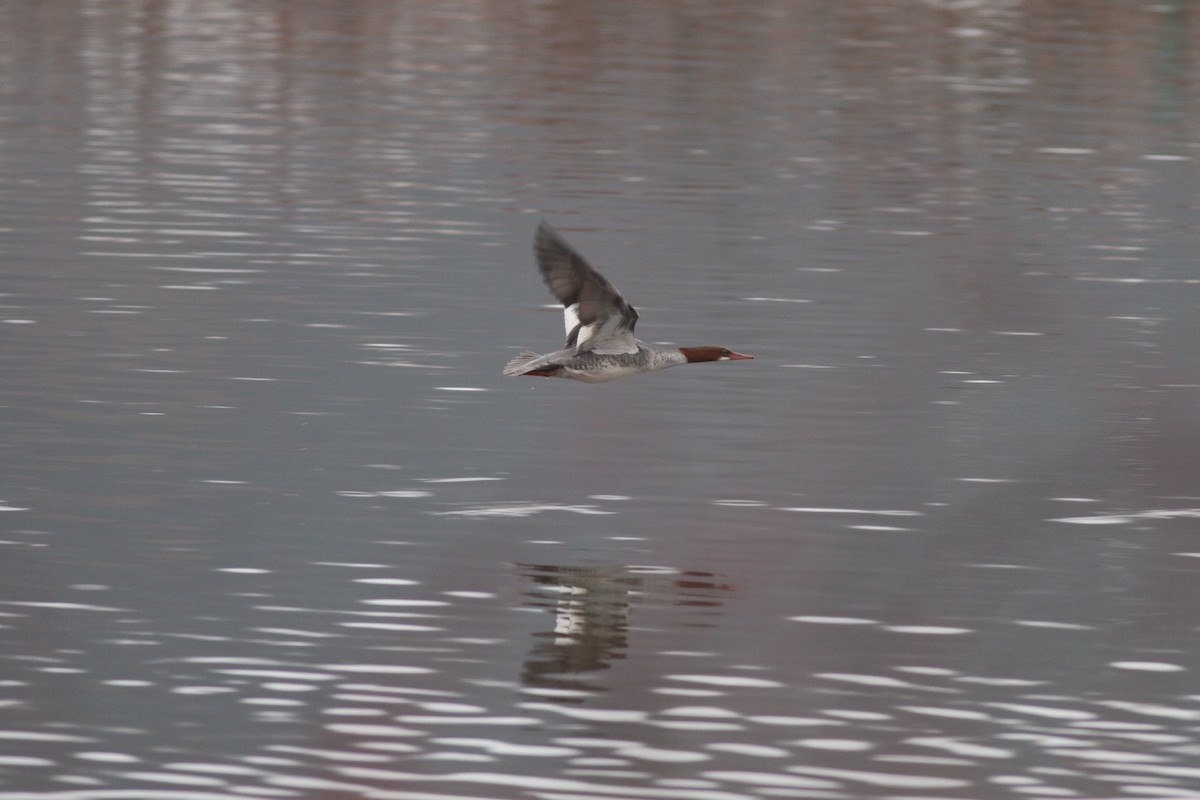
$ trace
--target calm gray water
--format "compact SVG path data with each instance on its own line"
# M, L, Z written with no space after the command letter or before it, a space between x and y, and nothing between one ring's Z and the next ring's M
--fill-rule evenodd
M1193 3L919 0L642 3L137 1L15 2L0 4L0 695L0 800L303 798L401 800L669 800L1200 797L1200 18ZM724 345L758 357L597 385L499 376L517 350L558 348L562 323L532 265L531 235L544 215L638 306L648 341Z

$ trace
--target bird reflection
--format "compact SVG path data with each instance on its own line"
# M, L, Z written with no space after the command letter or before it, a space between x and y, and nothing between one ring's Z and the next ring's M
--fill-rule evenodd
M521 680L526 686L563 691L559 699L565 702L580 702L586 694L604 690L603 686L590 680L587 674L609 669L613 662L626 658L629 619L634 603L642 601L646 594L645 582L656 577L656 571L618 565L577 566L517 564L520 576L533 585L526 593L532 606L545 609L554 615L553 629L534 634L535 640L523 666ZM702 614L714 613L722 604L720 596L733 588L708 573L673 573L668 583L675 605L696 607ZM660 592L665 585L655 580ZM685 624L697 624L697 620L689 619Z
M570 675L608 669L612 661L624 658L627 645L627 629L632 597L641 585L642 579L628 573L621 566L565 566L520 564L521 576L536 586L528 592L534 606L548 608L554 615L554 629L535 634L536 640L523 668L522 680L524 684L541 688L595 690L596 686Z

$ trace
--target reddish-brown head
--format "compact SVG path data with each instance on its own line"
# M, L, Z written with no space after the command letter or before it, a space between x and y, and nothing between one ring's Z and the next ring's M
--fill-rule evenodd
M715 346L700 346L698 347L687 347L679 348L689 363L730 360L738 360L753 359L753 356L737 353L726 348Z

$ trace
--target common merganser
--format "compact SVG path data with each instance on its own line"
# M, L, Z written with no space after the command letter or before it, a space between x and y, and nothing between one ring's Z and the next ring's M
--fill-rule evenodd
M564 305L566 348L546 355L524 352L512 359L503 370L504 375L567 378L590 383L602 382L689 363L750 359L754 358L719 346L705 346L676 348L648 345L632 335L639 315L623 298L614 286L598 272L544 220L538 227L535 239L535 251L540 271L553 296Z

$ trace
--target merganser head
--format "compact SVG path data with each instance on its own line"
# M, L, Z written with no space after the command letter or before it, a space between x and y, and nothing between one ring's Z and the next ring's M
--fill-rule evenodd
M689 363L716 361L753 359L753 356L738 353L719 346L701 346L697 347L683 347L679 349L684 355Z

